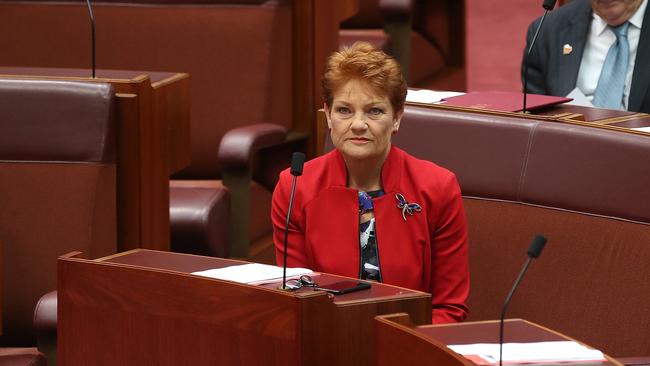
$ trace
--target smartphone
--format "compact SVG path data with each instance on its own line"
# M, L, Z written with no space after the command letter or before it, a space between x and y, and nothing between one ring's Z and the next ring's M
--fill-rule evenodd
M313 289L318 290L322 290L337 295L358 291L371 288L371 284L366 282L352 281L347 280L329 284L322 286L318 286Z

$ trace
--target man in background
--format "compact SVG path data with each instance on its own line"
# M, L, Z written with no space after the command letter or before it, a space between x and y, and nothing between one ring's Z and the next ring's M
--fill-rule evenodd
M529 93L565 96L578 88L595 107L650 113L650 10L647 5L648 0L574 0L548 14L533 49L528 57L528 78L527 89ZM526 52L529 47L540 20L536 19L528 28ZM522 63L522 73L526 69ZM527 59L524 52L524 64Z

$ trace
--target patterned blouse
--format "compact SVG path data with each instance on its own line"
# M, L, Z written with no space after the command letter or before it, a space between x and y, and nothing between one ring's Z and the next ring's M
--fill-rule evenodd
M360 277L362 279L382 282L380 267L377 242L375 232L376 231L373 203L372 199L385 195L383 190L366 192L359 191L359 195L360 243L361 260Z

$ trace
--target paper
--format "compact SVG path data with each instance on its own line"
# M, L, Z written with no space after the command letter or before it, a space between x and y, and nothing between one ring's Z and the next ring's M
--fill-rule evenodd
M566 96L569 98L573 98L573 101L567 103L565 104L572 105L582 106L589 107L594 107L593 105L579 88L575 88Z
M212 278L249 284L267 282L273 280L283 279L283 267L254 263L249 264L238 265L195 272L191 274ZM287 278L307 274L312 274L311 270L303 268L287 268Z
M450 92L434 91L426 89L414 90L408 88L406 99L407 102L428 103L439 103L442 99L456 96L463 95L466 93L458 92Z
M631 129L636 131L649 132L650 134L650 127L639 127L637 128L631 128Z
M602 352L587 347L572 341L559 341L557 342L510 343L503 343L503 363L546 363L569 362L606 361ZM477 356L486 362L481 364L489 365L499 363L499 343L489 344L484 343L480 344L458 345L451 345L447 347L464 356ZM477 357L470 357L475 360Z

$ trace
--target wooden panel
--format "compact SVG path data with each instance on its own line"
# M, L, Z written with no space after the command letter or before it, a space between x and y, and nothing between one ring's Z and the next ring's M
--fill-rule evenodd
M4 247L2 242L0 240L0 336L2 335L3 325L3 314L2 309L3 309L4 287L4 280L3 276L4 272Z
M0 67L2 77L90 82L104 82L113 84L117 97L118 149L117 153L118 173L118 249L123 250L137 248L146 248L169 251L169 174L189 165L189 75L158 72L152 74L155 78L154 85L146 72L111 70L97 70L98 78L90 78L88 70L78 69L29 68Z
M139 110L138 96L133 94L116 93L117 140L117 210L117 217L118 223L117 228L118 252L137 247L141 237L140 219L141 205L140 188L141 184L139 172L141 163L139 159L128 158L138 156L138 120Z
M372 320L375 315L391 311L409 312L413 318L423 322L431 322L430 294L382 284L374 284L371 290L335 297L307 288L292 292L277 290L279 283L253 286L193 276L188 272L243 263L238 261L158 251L134 250L93 261L64 257L59 262L59 359L62 364L129 365L155 364L160 365L196 364L259 365L371 365L374 352ZM318 282L324 284L342 280L341 276L318 274Z
M323 106L321 92L320 79L325 68L327 58L330 54L338 49L339 39L339 25L342 20L349 17L358 11L358 0L301 0L293 2L293 51L294 87L293 98L294 102L293 129L301 132L312 133L316 130L316 111ZM318 152L317 141L312 135L310 142L310 155L314 156Z
M473 363L451 351L443 344L437 340L420 336L406 313L375 317L375 323L377 338L377 351L376 358L378 366L406 365L415 366L427 366L431 365L442 366L471 366Z
M188 74L177 74L159 81L155 81L152 85L153 91L153 118L157 121L165 121L164 124L168 126L164 141L167 141L167 156L169 156L169 174L175 173L190 164L190 79Z
M474 365L474 363L450 350L447 345L456 344L499 343L499 320L450 324L413 326L405 313L376 317L377 334L380 341L377 350L378 365L392 365L400 363L416 366L451 366ZM518 319L507 319L505 323L506 342L524 343L529 342L562 341L576 341L576 340L537 324ZM589 365L622 365L617 360L605 355L608 361L591 363Z

